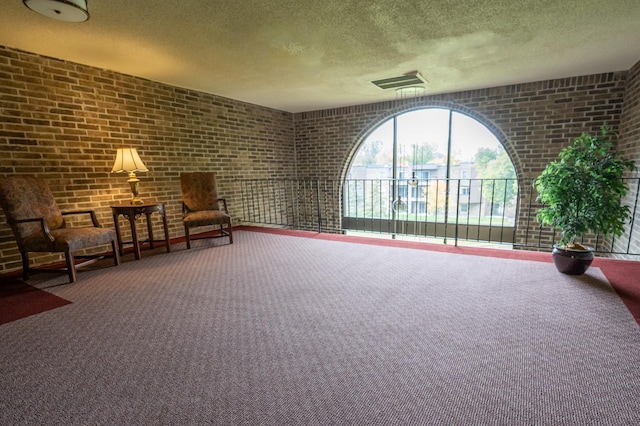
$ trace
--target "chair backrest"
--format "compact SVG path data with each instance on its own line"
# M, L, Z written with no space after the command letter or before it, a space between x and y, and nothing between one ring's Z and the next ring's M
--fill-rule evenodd
M19 223L14 222L22 219L45 218L50 230L58 229L64 226L64 219L47 183L44 179L30 176L8 176L0 179L0 204L20 246L22 240L34 235L42 236L41 226L39 222Z
M218 199L217 187L215 173L211 172L191 172L180 174L183 201L187 210L189 211L220 210Z

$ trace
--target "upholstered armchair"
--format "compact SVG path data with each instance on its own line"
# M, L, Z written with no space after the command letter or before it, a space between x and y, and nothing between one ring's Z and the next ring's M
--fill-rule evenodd
M190 228L212 225L216 226L219 225L219 233L211 234L200 238L212 238L229 237L229 243L233 244L232 227L232 219L228 212L226 200L218 197L217 187L215 173L211 172L191 172L189 173L182 173L180 177L183 201L182 205L183 209L183 220L187 249L191 248L190 239Z
M101 227L93 210L61 212L46 181L41 178L26 176L8 176L0 179L0 201L8 223L13 231L22 259L23 279L28 279L29 272L47 270L43 268L30 268L28 252L64 252L70 282L77 282L75 258L95 258L97 255L73 255L78 251L110 243L115 265L119 265L120 261L117 248L115 231ZM93 226L83 227L68 227L64 217L70 215L88 215L86 222L90 219Z

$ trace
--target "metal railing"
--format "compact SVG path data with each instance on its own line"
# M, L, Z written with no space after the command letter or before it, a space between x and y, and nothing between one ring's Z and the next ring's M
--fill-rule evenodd
M559 237L553 228L541 226L535 219L535 214L540 205L536 200L536 193L531 184L523 184L514 179L427 179L418 181L385 179L351 179L346 181L306 179L251 179L238 181L242 190L243 223L331 233L359 232L387 234L440 240L445 243L457 245L461 241L508 245L514 248L548 251ZM582 242L591 246L601 255L640 255L640 232L632 219L626 226L624 234L618 238L604 238L598 235L586 235ZM624 202L629 205L634 218L640 216L639 200L640 178L629 178L628 183L630 190Z
M639 260L634 256L640 256L640 229L634 222L640 219L640 178L624 178L629 190L623 202L630 209L630 220L625 224L623 234L619 237L611 236L607 237L597 234L586 234L580 242L593 248L596 253L602 255L610 255L633 256L635 260ZM556 229L541 226L535 219L536 211L542 205L536 201L537 193L532 185L527 185L520 198L521 211L517 231L517 237L514 241L514 248L550 250L552 246L560 237L560 232Z
M301 230L308 230L320 232L340 232L340 189L338 181L320 180L274 179L250 179L239 181L241 186L243 211L243 222L253 224L277 226Z

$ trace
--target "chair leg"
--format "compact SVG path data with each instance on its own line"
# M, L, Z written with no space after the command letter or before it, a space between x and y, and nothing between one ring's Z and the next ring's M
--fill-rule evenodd
M26 251L21 251L22 264L23 276L23 280L28 280L29 272L29 261L28 252Z
M68 272L69 279L71 283L75 283L77 281L77 277L73 253L69 252L65 252L66 263Z
M227 225L229 239L229 243L232 244L233 244L232 227L231 223L229 222Z
M184 226L185 230L185 237L187 249L189 249L191 248L190 244L190 240L189 229L188 225L185 224Z
M118 244L115 240L111 242L113 255L114 259L115 266L118 266L120 263L119 248Z

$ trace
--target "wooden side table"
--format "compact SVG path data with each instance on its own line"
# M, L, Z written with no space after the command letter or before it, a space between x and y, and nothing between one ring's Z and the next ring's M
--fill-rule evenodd
M123 255L123 244L133 244L135 255L135 259L139 260L141 256L140 251L140 246L136 229L135 223L140 215L145 214L147 221L147 226L150 248L153 249L154 245L153 231L150 219L152 213L156 212L160 214L162 218L165 237L166 252L170 252L170 241L164 203L156 202L148 202L143 204L133 205L129 203L125 203L111 206L118 243L119 251L120 255ZM119 215L124 216L130 223L132 238L132 242L123 242L121 236L119 221Z

